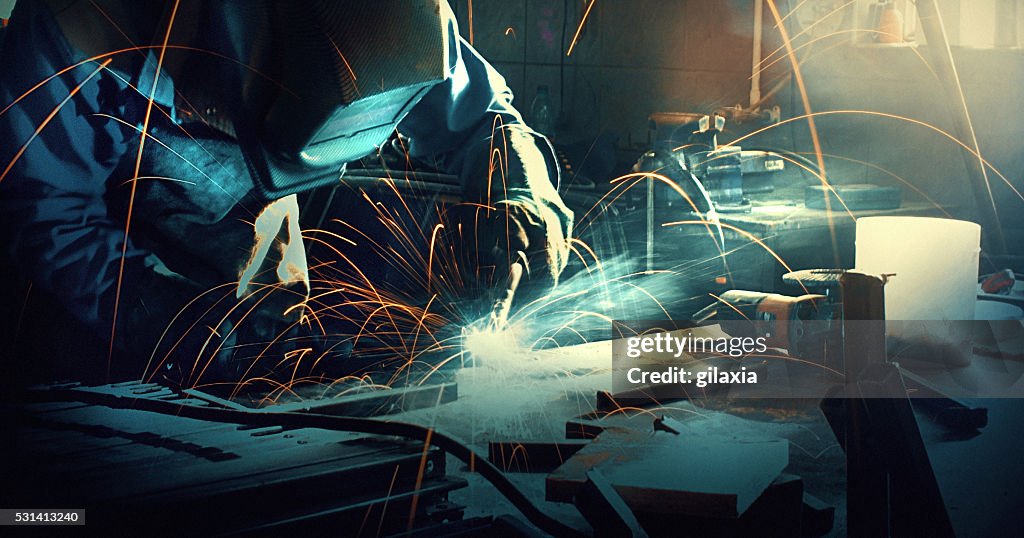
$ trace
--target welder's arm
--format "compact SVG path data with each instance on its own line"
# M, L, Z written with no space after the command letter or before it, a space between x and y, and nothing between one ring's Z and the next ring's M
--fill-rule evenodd
M524 250L529 257L528 280L554 286L567 261L573 215L557 193L558 171L553 150L545 138L528 127L512 104L512 95L503 78L464 40L459 39L458 56L450 79L432 90L399 126L399 131L411 139L409 153L416 158L439 158L443 169L461 177L467 198L494 207L500 211L485 215L478 247L481 253L493 248L495 263L514 261L515 250Z
M0 117L0 170L9 169L0 184L0 224L7 256L19 266L19 273L32 282L34 289L47 291L76 317L102 334L109 334L122 255L125 259L120 307L119 345L147 345L161 327L131 325L147 312L158 313L162 303L178 301L184 293L196 296L185 279L162 269L163 264L151 254L124 243L124 222L112 219L107 212L105 180L123 156L125 135L116 121L96 114L111 111L101 106L115 80L109 73L98 71L88 83L80 84L100 66L91 62L39 87ZM61 36L51 26L31 24L37 17L24 5L9 28L0 57L0 65L22 65L0 73L0 103L11 103L35 84L71 63L63 51Z

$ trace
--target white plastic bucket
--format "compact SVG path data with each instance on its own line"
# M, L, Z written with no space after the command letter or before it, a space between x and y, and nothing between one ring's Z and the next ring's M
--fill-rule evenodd
M904 323L887 323L891 352L894 339L906 345L901 348L905 357L938 361L950 366L964 366L972 356L971 323L954 323L959 320L974 320L980 248L980 226L975 223L950 219L915 217L866 217L858 219L856 227L856 269L869 273L891 275L885 287L886 320L904 320ZM919 356L911 351L914 346L923 351ZM936 349L944 349L943 353L936 354ZM934 323L941 320L953 323Z

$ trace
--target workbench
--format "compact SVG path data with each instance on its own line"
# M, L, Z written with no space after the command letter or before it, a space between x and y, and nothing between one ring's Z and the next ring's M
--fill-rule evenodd
M369 512L375 525L388 512L398 517L387 525L402 525L409 513L408 492L415 487L437 493L434 503L422 494L419 505L464 507L465 520L503 514L519 515L518 510L467 465L436 450L424 451L423 444L382 441L376 449L363 436L308 428L246 427L150 413L63 402L35 405L31 433L18 438L23 448L39 442L56 466L46 472L64 475L63 495L90 484L103 484L107 471L134 473L129 481L107 482L102 495L140 500L166 498L185 503L189 523L231 515L210 512L178 492L216 493L238 501L250 526L273 532L272 520L262 519L287 508L300 517L346 517L361 522ZM542 501L566 490L551 490L551 474L575 453L593 445L584 430L594 428L627 436L623 451L635 450L637 439L700 446L788 443L788 459L780 482L771 485L778 499L790 498L797 476L803 491L820 499L822 513L834 508L835 526L829 536L842 536L845 531L845 467L843 451L813 400L714 399L668 402L640 409L600 411L596 394L611 389L611 345L608 341L479 360L476 366L457 370L450 381L459 387L457 400L433 391L439 405L406 410L386 416L394 421L414 423L455 437L506 470L512 481L549 514L580 529L588 526L572 503ZM1021 525L1015 507L1022 493L1014 485L1024 478L1024 466L1014 458L1024 406L1020 400L987 401L991 424L981 433L955 432L918 417L956 531L970 534ZM129 384L108 389L187 406L216 406L216 402L193 395L187 400L157 385ZM652 484L703 462L663 455L650 463ZM381 505L380 481L357 477L360 466L385 474L394 488L403 487L404 495ZM525 447L529 444L558 446L561 457L533 460ZM286 491L288 483L308 493L303 497L291 497L287 505L276 504L274 491ZM720 526L703 528L702 535L729 535L731 517L719 516ZM67 464L72 454L89 455L93 470L84 472ZM669 420L682 434L677 438L652 428L654 418ZM432 463L421 485L416 487L416 472L425 453ZM991 493L979 504L975 484L986 484ZM322 411L350 411L354 408L329 403ZM391 469L414 470L393 482ZM986 360L977 358L972 368L992 369ZM344 498L376 491L377 499ZM70 436L76 441L70 446L57 442ZM308 401L307 410L317 410L318 403ZM282 408L304 411L291 402ZM722 514L723 504L711 505Z
M650 470L652 492L702 468L703 472L728 474L729 469L710 469L703 459L691 461L671 446L675 443L725 447L732 446L769 447L774 443L796 443L799 448L781 446L786 462L774 471L766 450L761 458L737 462L737 466L749 465L750 472L763 467L768 474L785 468L788 473L800 472L805 492L811 492L841 513L843 494L843 454L813 402L805 401L782 403L773 409L766 409L755 399L730 404L723 401L673 401L639 410L608 410L599 408L597 394L612 390L611 342L603 341L517 355L504 363L482 359L478 366L460 370L454 378L459 387L459 400L441 406L402 413L395 418L437 427L464 440L480 453L489 453L509 472L515 482L537 500L560 501L541 503L548 512L583 529L588 525L567 497L575 479L569 476L552 486L552 473L577 450L591 442L571 430L571 426L582 423L626 436L620 440L609 437L605 446L613 458L621 458L637 450L637 434L641 446L661 447L668 451L639 467ZM488 484L462 466L450 464L454 474L469 481L470 487L450 493L452 501L467 506L467 517L498 510L517 511ZM682 426L684 436L652 432L653 419L662 415ZM701 536L728 536L737 517L721 516ZM562 461L549 462L542 452L532 452L523 445L556 445ZM691 525L709 523L680 516L672 525L685 521ZM717 505L707 504L700 509L717 510ZM787 423L776 420L786 415ZM806 451L816 456L808 459Z

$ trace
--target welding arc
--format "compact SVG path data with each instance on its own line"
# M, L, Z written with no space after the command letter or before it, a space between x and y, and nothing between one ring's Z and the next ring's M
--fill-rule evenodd
M495 465L458 440L433 429L411 423L354 417L337 416L313 413L256 412L198 407L154 399L127 397L75 389L61 389L50 391L29 391L18 401L38 403L60 401L78 402L118 409L146 411L193 419L258 427L278 426L290 429L309 428L401 437L433 444L464 462L487 480L526 517L529 522L545 532L558 537L584 537L582 532L561 522L544 512Z

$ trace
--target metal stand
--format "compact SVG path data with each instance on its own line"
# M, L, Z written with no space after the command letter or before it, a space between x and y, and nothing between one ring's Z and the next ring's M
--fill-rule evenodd
M844 324L843 355L847 383L821 402L821 408L846 454L847 466L847 534L854 537L905 536L953 537L953 530L908 397L878 397L906 393L898 367L886 362L883 277L851 271L805 271L793 277L809 287L822 288L841 302Z

